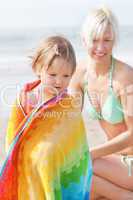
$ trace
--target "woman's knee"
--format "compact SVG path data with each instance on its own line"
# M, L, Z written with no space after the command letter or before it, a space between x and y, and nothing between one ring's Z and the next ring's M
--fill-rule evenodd
M106 180L111 182L119 186L129 190L132 191L133 191L133 176L129 177L128 174L128 170L127 166L122 163L120 159L120 157L110 156L111 157L107 156L109 157L99 158L101 159L96 159L93 164L93 170L94 174L105 179Z

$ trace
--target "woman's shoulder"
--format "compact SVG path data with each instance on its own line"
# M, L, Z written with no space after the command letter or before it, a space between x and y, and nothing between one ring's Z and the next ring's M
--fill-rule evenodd
M77 65L77 70L75 71L78 71L83 74L86 72L87 66L87 60L82 60L78 62Z
M129 65L126 63L119 60L116 60L116 65L114 73L114 78L117 86L118 92L118 93L122 95L123 94L125 94L125 92L130 91L132 90L133 84L133 68Z
M76 71L74 75L76 76L74 77L78 77L77 78L81 83L85 80L84 79L87 69L87 61L85 60L81 60L83 61L79 61L77 65Z
M86 70L86 63L85 61L81 61L79 62L78 63L76 69L76 70L73 75L72 79L70 83L70 88L73 90L82 90L83 86L84 78Z
M116 60L116 75L118 79L122 86L126 86L130 84L133 84L133 67L122 61L118 60Z

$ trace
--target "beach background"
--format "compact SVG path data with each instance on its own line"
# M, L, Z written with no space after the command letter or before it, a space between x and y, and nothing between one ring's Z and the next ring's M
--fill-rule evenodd
M38 43L40 42L42 38L52 35L60 34L66 37L70 40L73 45L76 52L77 60L85 59L86 55L86 51L82 43L80 35L81 27L82 23L77 23L77 21L74 17L75 25L70 23L70 20L65 26L65 22L63 25L56 23L52 26L25 26L19 23L19 26L12 26L8 23L6 27L1 25L1 16L0 18L0 168L5 157L5 150L4 146L5 142L6 129L9 115L11 109L11 105L16 97L17 93L24 84L31 81L36 79L36 77L32 71L31 68L29 56L31 56ZM120 37L118 45L115 49L114 53L117 58L121 59L133 67L133 25L127 24L120 24ZM103 142L106 138L103 131L99 126L98 122L92 121L88 118L87 111L87 99L85 99L85 103L83 111L83 115L85 122L87 133L88 141L90 146L96 145ZM81 22L87 12L82 16Z

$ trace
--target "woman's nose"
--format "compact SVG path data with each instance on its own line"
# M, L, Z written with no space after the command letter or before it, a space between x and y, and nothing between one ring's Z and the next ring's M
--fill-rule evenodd
M97 45L97 50L99 50L99 51L104 49L105 46L103 42L99 42Z

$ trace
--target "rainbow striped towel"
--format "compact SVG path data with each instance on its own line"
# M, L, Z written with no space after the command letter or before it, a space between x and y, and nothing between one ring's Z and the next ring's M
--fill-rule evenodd
M22 112L21 107L17 105L13 109L11 118L9 124L9 130L11 130L14 124L19 122L19 125L14 132L10 131L8 137L14 137L9 147L8 154L1 171L0 172L0 200L89 200L89 194L92 175L92 167L91 162L84 125L80 111L72 106L72 99L67 95L64 95L55 97L48 101L39 105L35 108L25 117L22 117Z

